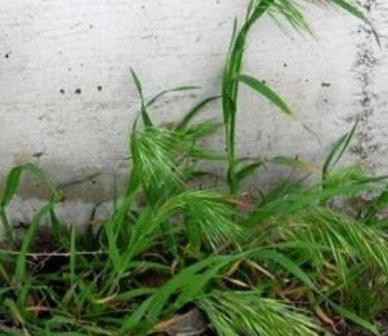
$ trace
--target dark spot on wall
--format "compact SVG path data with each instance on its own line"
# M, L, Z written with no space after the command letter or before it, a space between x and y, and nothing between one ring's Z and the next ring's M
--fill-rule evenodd
M376 144L369 146L369 151L372 153L379 151L379 150L381 146L379 144Z
M305 82L308 83L309 81L309 79L305 79Z
M265 84L266 84L266 80L262 80L262 83Z
M90 29L93 29L94 27L93 23L92 25L91 23L89 26Z
M286 68L288 65L287 63L284 63L283 66L284 67Z
M84 63L80 63L80 67L84 67Z
M65 90L62 88L58 91L62 94L65 94Z
M23 221L18 221L16 224L16 228L19 229L27 229L29 226L29 224Z
M71 72L72 70L71 66L70 68L69 66L68 71Z
M7 59L10 57L10 53L6 53L4 57Z
M331 85L331 83L326 82L322 82L321 85L323 87L330 87Z
M328 103L328 99L326 97L324 100L324 103L328 104L326 103Z
M75 94L80 95L82 92L83 91L79 88L78 87L75 91Z
M33 154L32 153L32 157L37 158L39 158L43 156L44 154L44 152L37 152Z
M97 90L101 92L102 91L102 87L100 84L98 87L97 85Z
M363 6L364 7L366 11L370 12L373 4L374 4L374 0L369 0L371 1L367 1Z
M364 107L368 107L368 105L369 105L371 101L371 97L367 96L364 96L366 97L362 97L364 98L360 100L361 105Z

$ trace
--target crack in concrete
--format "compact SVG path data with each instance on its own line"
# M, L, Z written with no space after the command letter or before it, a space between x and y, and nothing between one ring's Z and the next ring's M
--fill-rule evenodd
M364 34L363 41L358 44L358 51L356 56L355 69L357 74L357 78L360 84L359 98L358 102L361 108L361 110L355 118L359 123L357 133L356 131L357 144L351 147L351 151L361 159L366 160L371 153L375 152L378 148L378 144L374 142L374 138L371 130L370 119L375 111L375 105L374 101L376 97L373 88L373 84L375 76L375 70L378 60L374 52L375 38L371 29L366 25L364 24L360 26L358 31ZM357 2L364 10L367 16L372 16L377 4L377 0L363 0Z

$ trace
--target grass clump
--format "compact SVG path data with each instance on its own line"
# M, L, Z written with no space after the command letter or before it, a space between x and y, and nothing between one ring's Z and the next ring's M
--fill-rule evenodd
M315 322L303 312L278 300L263 298L260 294L253 291L249 292L234 292L236 291L222 292L215 291L200 302L200 305L208 315L219 334L227 336L242 335L252 335L275 336L291 335L300 336L317 335L319 328Z
M386 177L371 177L358 166L337 169L336 165L351 142L355 128L338 140L322 166L321 180L314 185L304 185L302 180L287 179L264 195L247 198L243 190L243 182L267 162L249 158L239 158L235 150L235 140L239 85L243 83L270 101L286 114L293 114L288 104L272 89L253 77L243 73L244 50L250 29L266 13L280 22L285 21L298 30L309 30L297 0L253 0L250 5L245 19L240 26L236 22L223 76L221 95L205 98L192 107L178 123L165 127L156 125L148 110L162 96L171 92L191 90L196 87L181 87L163 91L147 101L138 76L132 70L132 76L141 101L139 113L132 127L130 139L131 164L124 193L114 200L112 213L103 223L96 225L91 221L84 230L63 224L56 214L56 207L62 200L61 191L52 184L38 167L29 164L13 168L8 175L0 202L0 213L6 240L0 252L0 335L58 335L67 336L90 335L146 335L150 334L185 335L289 335L312 336L341 332L338 320L346 320L350 326L357 326L375 335L379 333L376 319L387 307L379 297L387 290L388 260L388 243L385 231L386 223L379 214L387 203ZM16 193L24 172L32 173L48 188L50 195L46 203L31 220L21 240L17 237L7 215L7 208ZM195 189L194 179L212 174L200 167L203 160L214 160L226 163L227 171L223 188ZM225 127L226 154L202 147L200 140L216 131L220 127ZM213 120L199 121L195 119L208 104L221 99L223 123ZM366 22L358 8L343 0L322 0L314 2L337 5ZM275 157L267 161L303 170L308 166L302 161L285 157ZM378 197L355 212L351 203L366 191L373 191ZM46 225L44 245L40 232L43 221Z

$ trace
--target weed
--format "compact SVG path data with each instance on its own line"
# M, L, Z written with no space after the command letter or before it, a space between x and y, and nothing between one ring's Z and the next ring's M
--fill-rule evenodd
M387 307L378 297L387 290L388 260L388 239L385 233L386 223L379 215L387 203L386 176L370 177L358 166L336 169L337 164L351 141L355 128L338 140L322 166L322 179L314 185L305 186L302 180L286 180L258 199L245 197L241 190L243 181L268 161L304 171L309 166L295 158L277 157L267 160L239 158L235 150L235 140L239 85L243 84L259 93L288 115L293 113L285 100L263 82L243 73L245 45L252 26L266 13L277 20L286 20L294 28L308 31L308 25L296 0L253 0L241 27L236 22L223 76L221 95L205 98L190 108L179 122L169 127L157 126L151 117L150 109L158 99L168 93L197 89L191 86L163 90L147 101L138 75L131 69L132 76L140 98L140 111L131 129L130 144L131 163L125 193L113 200L114 210L101 226L90 223L84 231L74 225L65 227L56 214L57 205L62 201L60 188L54 186L39 168L31 164L13 168L8 175L0 202L0 212L6 239L0 254L0 330L2 335L72 336L85 335L146 335L154 333L176 334L189 332L188 327L195 317L196 325L191 324L190 334L197 335L207 330L218 335L305 336L327 334L338 327L338 317L378 335L375 318ZM7 215L7 208L16 193L24 171L34 174L50 191L50 198L31 220L20 244ZM222 100L223 122L226 140L227 155L201 146L199 140L215 132L223 124L213 120L195 121L208 104L218 99ZM192 185L192 179L209 174L198 164L205 160L215 160L226 163L228 170L225 182L230 192L226 193L219 190L196 190ZM345 205L366 191L374 191L378 196L354 215ZM364 21L364 16L356 7L343 0L321 0L316 3L334 3ZM49 246L43 246L40 227L43 220L49 225L45 241L50 241Z

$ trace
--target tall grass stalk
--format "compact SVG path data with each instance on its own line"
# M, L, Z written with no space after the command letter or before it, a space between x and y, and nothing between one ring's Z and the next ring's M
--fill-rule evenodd
M238 173L246 167L240 168L238 164L238 157L236 151L236 123L238 112L238 100L240 83L243 83L271 102L283 112L290 115L293 112L286 102L273 90L270 87L254 77L243 74L243 67L246 50L246 46L250 31L255 24L267 13L278 22L283 19L291 25L294 29L309 31L309 26L299 5L299 1L293 0L252 0L249 5L245 19L239 27L237 20L235 21L229 50L223 72L221 93L226 146L228 163L227 180L231 194L238 192L239 185ZM338 6L349 13L369 24L368 20L356 6L344 0L319 0L314 3L324 5L333 4ZM377 34L375 33L376 38L378 42Z

